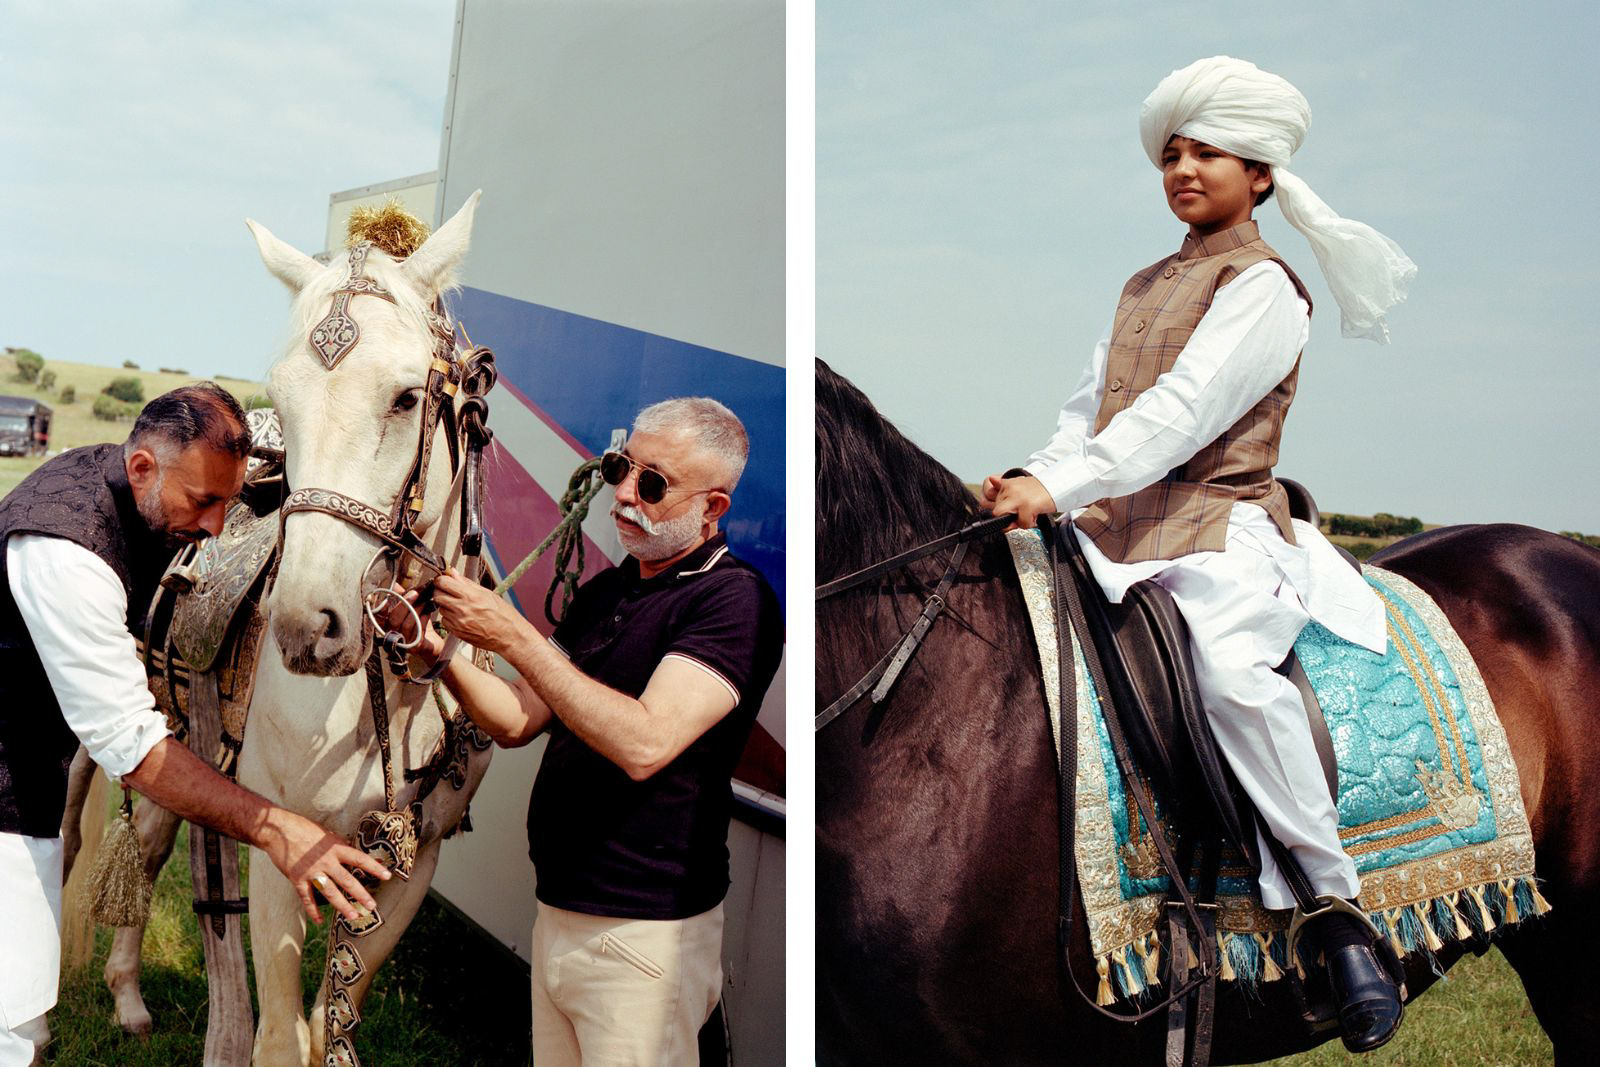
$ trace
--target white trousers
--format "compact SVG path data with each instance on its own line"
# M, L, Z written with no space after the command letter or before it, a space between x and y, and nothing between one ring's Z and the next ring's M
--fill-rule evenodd
M1224 551L1198 554L1175 561L1153 578L1171 593L1190 630L1197 684L1218 745L1247 795L1256 804L1269 828L1299 862L1316 892L1354 898L1360 887L1353 861L1344 853L1337 835L1338 816L1317 756L1298 688L1275 671L1310 617L1277 561L1253 533L1231 528ZM1285 879L1262 844L1262 901L1267 908L1290 908L1296 904Z
M9 1027L0 1026L0 1067L31 1067L38 1059L50 1037L50 1033L45 1016L41 1015Z
M44 1014L55 1005L59 975L63 853L62 840L0 833L0 1067L23 1067L32 1062L35 1045L49 1040Z
M532 935L532 1052L537 1067L627 1067L692 1065L698 1062L698 1033L721 997L723 905L687 919L662 921L621 919L570 912L540 903Z

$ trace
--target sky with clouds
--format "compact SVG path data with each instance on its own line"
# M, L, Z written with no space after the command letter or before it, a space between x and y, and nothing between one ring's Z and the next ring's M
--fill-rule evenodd
M455 8L454 0L393 0L380 6L323 3L153 0L132 5L62 0L0 0L0 344L33 348L48 359L182 368L197 374L261 378L284 340L288 292L264 271L243 221L248 215L306 252L322 251L330 192L435 170L448 81Z
M1129 274L1175 250L1184 230L1171 216L1137 137L1138 105L1165 73L1206 55L1233 54L1289 78L1310 100L1314 122L1292 168L1338 212L1373 225L1400 243L1421 268L1407 303L1390 312L1391 346L1340 338L1337 311L1306 244L1270 203L1258 212L1264 235L1309 283L1317 308L1278 472L1307 483L1326 511L1414 513L1431 522L1514 521L1599 534L1600 274L1594 188L1600 164L1600 92L1593 73L1600 12L1593 4L1399 4L1362 1L1321 4L876 3L817 0L817 354L859 385L909 435L969 482L1019 463L1045 441Z

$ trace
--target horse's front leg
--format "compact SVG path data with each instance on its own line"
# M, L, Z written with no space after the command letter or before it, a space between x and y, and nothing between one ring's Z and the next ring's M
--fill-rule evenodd
M359 1012L376 973L392 952L399 939L414 917L427 893L437 864L440 842L436 839L420 847L409 881L393 878L372 890L383 925L363 936L349 939L364 963L363 976L348 988L353 1002ZM324 1061L325 1009L328 987L325 971L312 1014L312 1063L320 1064ZM336 918L330 910L329 922Z
M106 984L114 998L117 1022L127 1033L143 1035L151 1031L152 1019L143 1000L139 984L142 961L142 942L145 926L117 927L103 973ZM180 820L178 816L142 797L134 811L133 822L138 831L145 874L153 884L172 851Z
M252 1060L254 1067L306 1067L310 1061L310 1032L302 1006L301 965L306 927L305 915L293 887L264 853L252 848L250 852L249 883L249 911L252 953L259 1010L259 1018Z

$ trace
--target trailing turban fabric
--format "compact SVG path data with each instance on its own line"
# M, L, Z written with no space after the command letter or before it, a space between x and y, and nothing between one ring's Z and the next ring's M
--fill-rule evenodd
M1339 216L1298 177L1288 171L1287 164L1304 139L1312 117L1305 97L1284 79L1246 61L1220 56L1200 60L1165 77L1142 105L1140 119L1141 141L1151 161L1160 168L1163 150L1172 136L1181 135L1271 167L1278 202L1287 221L1307 238L1340 309L1342 334L1386 343L1389 336L1383 313L1402 300L1417 268L1396 243L1366 224Z

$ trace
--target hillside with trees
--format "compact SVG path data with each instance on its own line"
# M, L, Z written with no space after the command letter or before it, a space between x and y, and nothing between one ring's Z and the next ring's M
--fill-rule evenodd
M78 446L125 440L134 418L149 399L186 384L207 378L176 367L145 370L129 360L119 367L60 361L25 347L6 347L0 357L0 393L37 400L51 408L50 454ZM46 457L0 457L0 496L9 491ZM211 379L234 394L247 407L265 404L263 384L215 375Z

